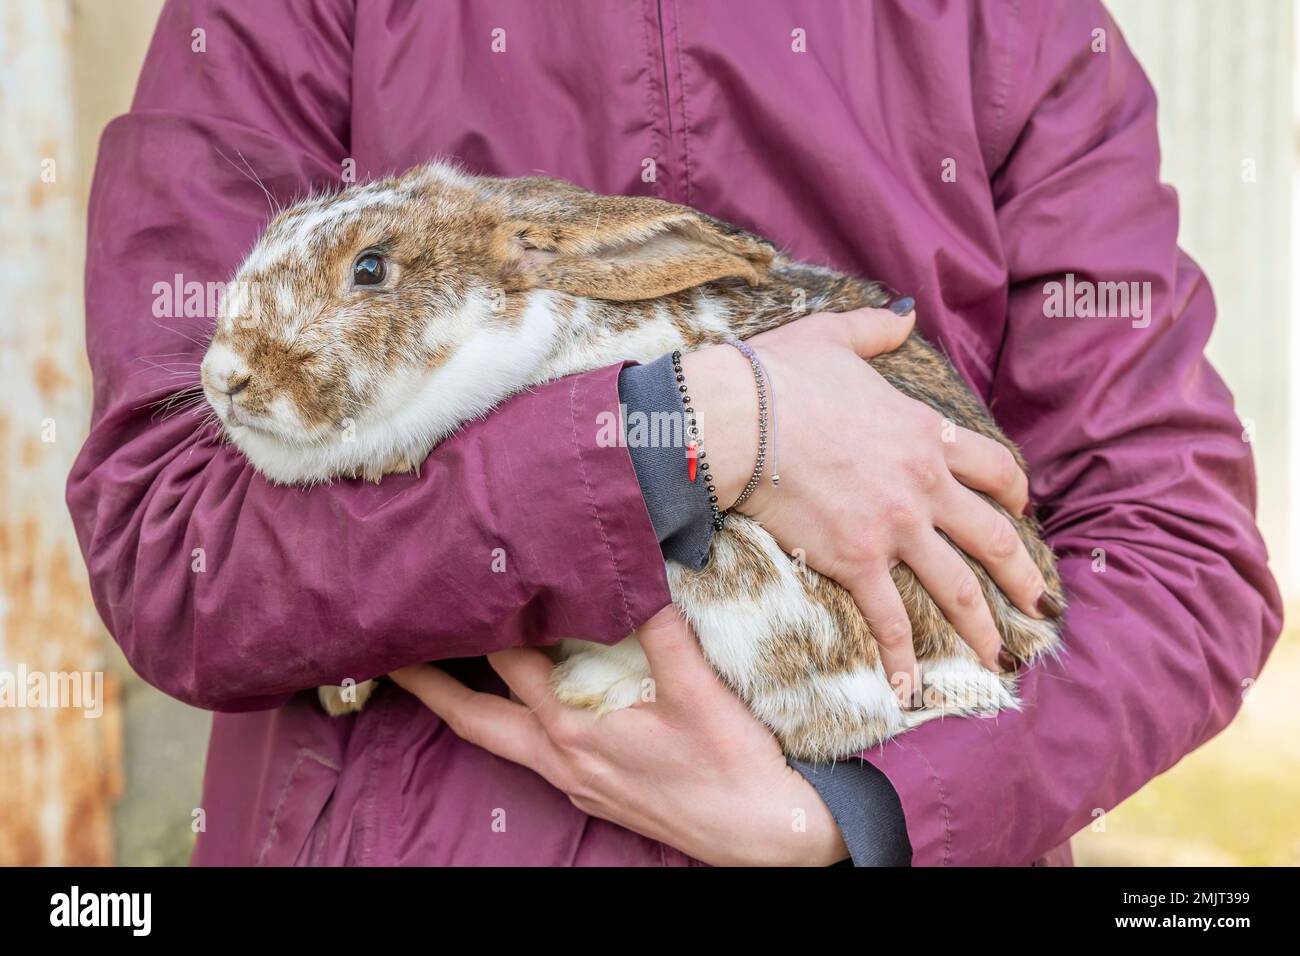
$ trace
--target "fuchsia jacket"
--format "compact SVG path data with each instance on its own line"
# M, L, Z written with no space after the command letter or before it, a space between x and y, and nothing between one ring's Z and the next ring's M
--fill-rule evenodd
M204 437L194 416L163 417L148 405L176 384L149 363L198 361L212 317L154 317L155 283L225 281L269 217L246 163L280 201L337 183L348 159L363 180L444 155L479 173L558 175L600 192L660 195L768 235L799 257L879 279L918 298L919 328L941 346L1031 461L1033 491L1071 598L1065 655L1026 674L1023 712L933 723L866 755L897 788L916 864L1024 864L1037 860L1227 725L1280 630L1280 603L1253 518L1255 475L1229 393L1202 354L1216 311L1205 277L1176 247L1177 199L1159 180L1154 93L1106 12L1090 2L890 2L634 0L447 2L173 0L160 20L131 111L106 127L90 207L86 339L95 382L93 425L67 489L99 612L136 670L168 695L214 711L196 863L687 864L683 854L581 813L539 777L462 741L412 698L389 684L357 718L328 719L304 690L421 661L469 658L451 666L479 686L499 686L479 658L487 651L570 636L613 643L670 600L659 550L626 449L597 446L597 414L617 406L616 366L569 378L521 396L437 448L419 476L300 489L269 486L234 450ZM1151 320L1049 317L1044 285L1069 273L1078 281L1150 282ZM1092 52L1094 28L1106 30L1106 53Z

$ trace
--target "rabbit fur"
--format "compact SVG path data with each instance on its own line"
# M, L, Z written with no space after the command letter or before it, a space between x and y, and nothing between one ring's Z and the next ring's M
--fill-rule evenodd
M755 335L812 312L884 306L890 295L882 285L789 259L764 239L686 207L647 197L602 196L557 179L476 177L443 162L298 203L275 216L235 274L200 370L205 391L231 443L271 482L297 485L416 471L435 444L517 391L571 374ZM869 629L846 589L785 554L758 522L734 513L713 539L710 561L702 571L668 562L670 590L714 669L795 758L820 761L855 754L936 716L996 713L1017 706L1014 675L994 673L983 667L904 563L891 572L907 611L923 676L918 710L899 706ZM654 695L649 667L634 636L610 646L565 639L552 685L561 701L600 712L632 706ZM1025 461L946 361L914 332L901 347L870 362L887 381L952 422L995 439ZM1060 620L1031 618L1014 607L979 564L963 555L976 574L1005 646L1018 661L1031 662L1059 646ZM1054 558L1032 517L1008 515L1058 603L1065 605ZM360 709L375 685L369 680L351 689L321 688L321 701L332 715ZM353 265L365 250L384 259L385 276L375 287L354 285Z

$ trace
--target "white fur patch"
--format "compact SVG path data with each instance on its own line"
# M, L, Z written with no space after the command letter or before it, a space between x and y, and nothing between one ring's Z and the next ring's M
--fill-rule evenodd
M487 413L504 398L539 379L539 370L554 349L556 320L550 304L556 292L533 292L518 324L509 327L490 324L490 305L485 296L472 296L456 314L438 319L443 334L460 343L451 357L436 369L413 368L389 377L369 408L336 435L312 443L288 444L254 432L234 435L236 442L263 475L283 483L323 481L401 456L421 457L465 422Z
M243 358L223 342L214 342L208 349L201 363L201 370L214 387L225 390L232 379L236 379L248 374L248 367Z
M626 708L640 702L652 702L656 696L647 658L636 637L628 637L611 646L567 639L560 644L565 661L554 676L554 689L561 700L576 706L583 706L601 712Z

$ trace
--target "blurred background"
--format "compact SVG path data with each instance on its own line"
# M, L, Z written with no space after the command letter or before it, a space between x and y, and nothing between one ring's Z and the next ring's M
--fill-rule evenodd
M0 276L0 605L0 670L106 671L104 715L85 720L79 711L0 709L0 864L180 865L192 847L191 814L198 803L209 716L158 694L132 674L94 613L63 497L64 481L86 431L92 389L84 355L81 277L87 197L99 136L108 120L127 109L162 0L5 0L0 6L0 169L0 246L7 254ZM1182 210L1181 243L1209 274L1220 314L1209 354L1231 388L1254 449L1259 477L1259 517L1289 608L1287 633L1229 729L1079 835L1074 844L1079 863L1094 865L1300 865L1300 641L1294 631L1300 588L1300 511L1291 492L1300 485L1300 387L1290 373L1300 367L1300 25L1293 0L1112 0L1108 5L1159 92L1164 179L1178 189Z

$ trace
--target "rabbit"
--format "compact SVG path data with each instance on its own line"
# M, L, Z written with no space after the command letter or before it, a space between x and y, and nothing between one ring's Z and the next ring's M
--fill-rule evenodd
M891 297L884 286L790 259L764 239L687 207L654 198L599 195L559 179L474 176L448 163L435 162L383 179L310 198L276 214L236 272L201 365L202 386L227 438L270 482L299 485L417 471L432 448L462 425L526 387L626 360L643 361L769 330L809 312L884 306ZM772 731L789 757L823 761L858 753L937 716L995 713L1018 706L1014 675L987 671L904 564L891 571L909 616L923 676L919 708L902 708L889 683L869 628L843 587L787 556L758 522L736 512L715 535L705 569L666 565L671 592L715 671ZM600 713L632 706L652 694L649 667L634 635L611 646L562 640L552 688L561 701ZM884 379L959 425L993 438L1024 460L946 361L914 332L900 348L870 360ZM1061 620L1033 618L1017 610L978 564L969 558L1009 654L1028 663L1059 648ZM1054 557L1033 518L1007 515L1046 580L1050 600L1065 605ZM321 688L320 700L330 715L359 710L375 686L370 680L351 688Z

